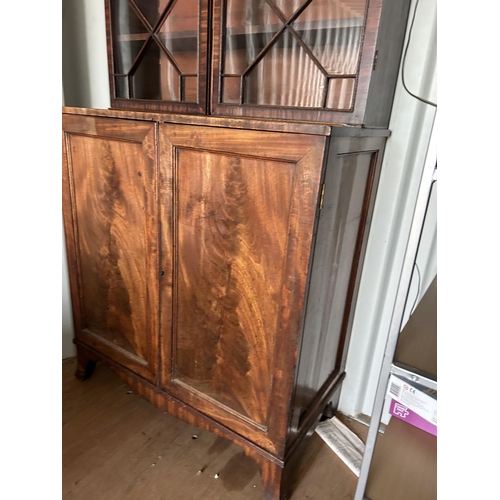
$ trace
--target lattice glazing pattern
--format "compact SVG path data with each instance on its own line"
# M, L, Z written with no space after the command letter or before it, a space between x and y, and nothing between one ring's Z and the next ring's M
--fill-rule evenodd
M112 0L111 5L112 19L114 34L114 65L115 93L117 98L142 99L194 103L198 103L199 73L199 37L198 33L199 11L199 0Z
M226 0L225 11L220 102L228 104L311 108L350 111L353 107L368 0Z

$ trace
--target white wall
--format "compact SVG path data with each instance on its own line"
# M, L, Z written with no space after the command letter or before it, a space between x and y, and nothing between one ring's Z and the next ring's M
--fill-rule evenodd
M108 108L110 104L105 22L104 0L63 0L62 7L62 60L63 64L62 71L64 87L64 102L68 106L99 108Z
M62 69L64 93L62 103L68 106L106 108L110 106L107 60L104 5L104 0L63 0L62 7ZM67 263L63 228L62 259L62 359L76 355L76 350L72 340L74 335Z
M434 109L417 101L406 93L399 82L396 93L390 126L392 134L388 141L362 276L347 365L347 372L339 407L341 411L353 415L362 413L370 416L399 276L432 121ZM109 107L109 88L107 72L104 6L103 0L63 0L63 73L66 105L103 108ZM406 66L406 82L412 91L436 103L436 0L420 0ZM436 274L436 208L433 200L418 262L422 278L421 296ZM417 285L413 285L409 302L413 304ZM69 298L66 293L66 312Z
M434 115L436 109L412 98L404 89L400 77L396 91L390 125L392 133L388 140L369 238L353 325L353 329L346 369L347 375L343 387L339 408L342 412L352 415L360 414L371 415L378 377L384 351L410 226ZM415 94L436 103L436 0L420 0L412 34L405 67L405 80L408 88ZM417 261L422 279L420 298L436 274L436 214L435 189L433 196ZM408 302L412 306L415 301L417 286L413 280ZM415 2L411 3L410 24Z
M69 281L67 261L66 254L66 250L64 242L64 229L63 227L62 236L63 240L62 245L62 359L64 359L76 355L76 349L72 341L74 335L73 320L71 306L71 302L69 286Z

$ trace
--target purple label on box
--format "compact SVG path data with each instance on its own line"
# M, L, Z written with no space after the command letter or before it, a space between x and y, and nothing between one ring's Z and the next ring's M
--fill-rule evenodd
M390 413L394 416L409 423L414 426L434 435L437 436L437 426L429 422L402 404L393 399L392 399L390 407Z

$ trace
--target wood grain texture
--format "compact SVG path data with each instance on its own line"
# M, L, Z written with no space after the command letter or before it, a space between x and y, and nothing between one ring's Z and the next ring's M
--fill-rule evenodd
M77 349L77 365L75 375L79 380L84 381L90 378L95 369L97 360L92 354L87 351L81 349Z
M160 125L161 163L162 178L175 179L173 196L175 209L174 223L162 224L162 240L174 253L174 269L166 272L165 283L173 282L173 297L167 301L170 312L162 304L162 319L172 315L174 323L161 333L173 332L172 342L166 337L163 345L163 387L183 401L220 420L261 446L279 455L284 449L285 430L291 389L289 374L293 371L301 322L301 316L324 151L324 139L319 137L171 125Z
M200 427L232 441L239 445L247 452L262 455L265 460L284 466L285 462L242 436L238 433L202 412L178 399L160 388L154 383L147 381L126 368L121 364L76 339L76 344L79 350L83 350L88 357L98 360L105 364L112 370L137 393L157 407L173 416L193 425Z
M311 123L298 123L283 121L273 121L243 118L218 117L172 114L123 110L119 109L104 109L72 107L62 106L63 114L115 118L134 120L153 121L182 124L208 126L220 128L233 128L238 129L296 133L301 134L320 135L329 136L333 127ZM344 127L339 125L335 127L343 134L377 134L390 135L387 130L364 130L358 127Z
M375 190L385 138L362 137L369 132L351 128L303 125L307 133L299 134L301 124L172 115L172 123L157 123L168 117L141 112L67 109L63 117L64 138L63 203L78 354L78 377L87 378L97 359L106 363L134 390L166 412L236 443L259 464L266 500L284 499L294 479L290 469L302 442L313 429L328 400L339 398L361 262L374 199L366 194ZM330 328L332 272L339 280L340 299ZM318 320L304 324L306 300L319 303ZM318 204L326 172L327 189L322 223Z
M138 122L130 126L118 121L70 116L63 120L65 135L65 193L64 207L67 235L73 243L67 258L77 260L71 267L70 278L77 300L73 302L76 336L105 351L113 350L128 365L150 379L157 375L157 292L152 280L156 278L157 243L155 199L156 179L155 125Z
M177 320L174 359L176 378L262 425L267 423L277 323L279 318L283 267L286 253L288 221L295 164L290 162L266 161L256 158L180 149L177 155L177 273Z

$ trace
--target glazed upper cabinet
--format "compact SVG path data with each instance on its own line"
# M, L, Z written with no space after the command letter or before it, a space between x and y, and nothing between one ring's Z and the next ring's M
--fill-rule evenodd
M396 0L106 0L110 77L112 108L174 112L364 125L387 127L398 69L409 1Z
M208 0L106 0L106 8L108 52L112 106L118 108L191 113L205 113L206 107L208 72L207 58L208 52Z

